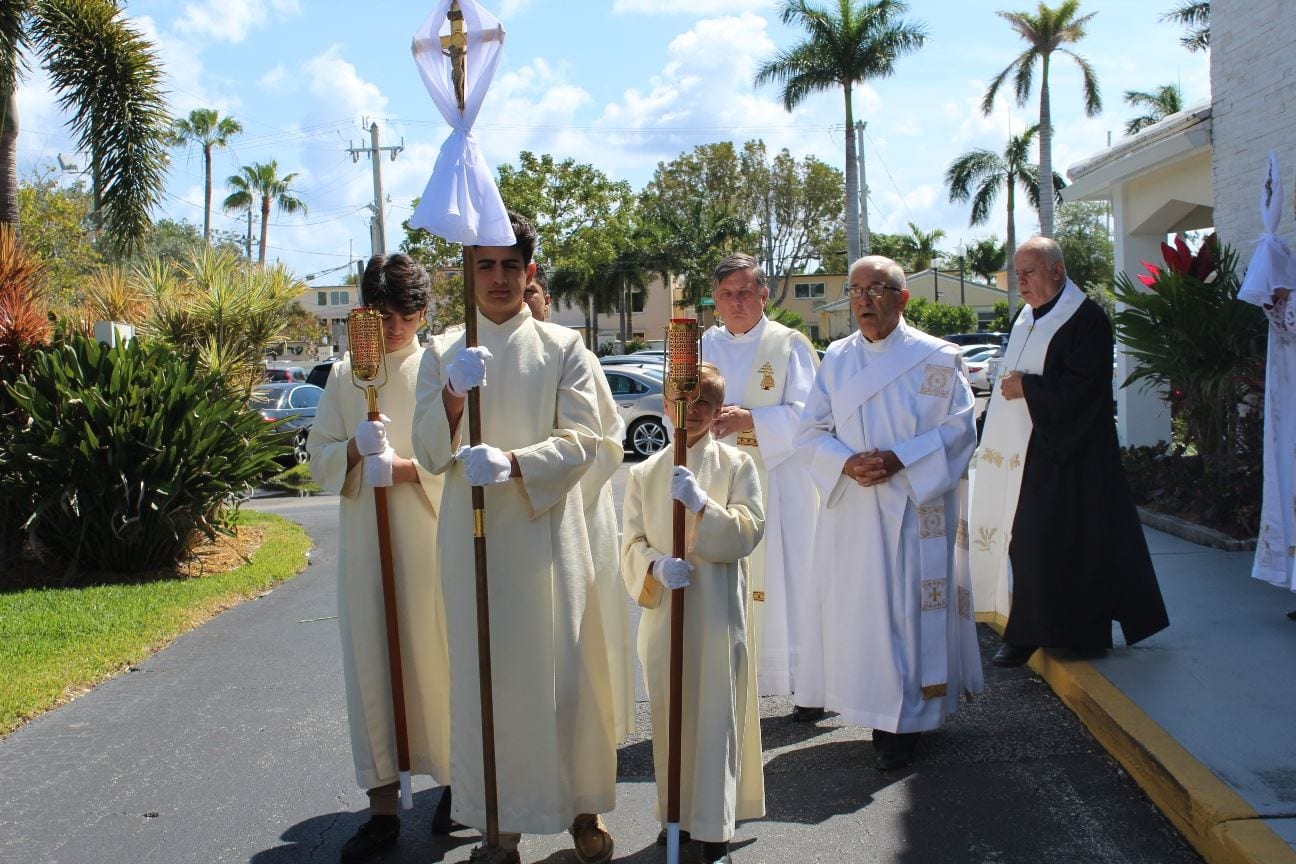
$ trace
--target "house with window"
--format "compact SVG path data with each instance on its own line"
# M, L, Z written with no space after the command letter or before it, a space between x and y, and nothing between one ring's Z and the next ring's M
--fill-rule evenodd
M324 358L343 353L346 349L346 318L351 309L361 305L359 286L351 283L333 286L314 286L299 296L298 301L305 310L320 319L329 335L329 345L321 346L316 354L323 354Z

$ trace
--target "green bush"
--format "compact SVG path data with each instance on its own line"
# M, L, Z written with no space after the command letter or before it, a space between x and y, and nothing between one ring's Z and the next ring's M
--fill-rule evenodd
M200 536L223 530L234 510L226 505L247 487L281 471L274 459L289 450L288 437L249 409L216 372L200 371L196 354L185 361L164 345L143 346L137 341L113 349L81 336L37 356L33 369L10 386L10 395L31 421L13 434L10 447L0 457L0 492L28 507L27 537L41 560L68 566L69 571L91 570L136 573L174 565Z
M912 297L904 309L905 320L911 325L933 336L943 336L954 333L976 332L977 327L977 315L971 307L963 306L955 306L938 302L932 302L920 297Z

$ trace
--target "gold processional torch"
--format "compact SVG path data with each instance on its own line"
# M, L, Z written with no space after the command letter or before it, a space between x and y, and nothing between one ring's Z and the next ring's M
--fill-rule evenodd
M667 808L667 864L679 864L679 846L681 762L684 596L683 590L672 590L671 595L671 616L669 681ZM674 466L687 466L687 415L690 402L696 400L699 383L699 324L695 318L671 318L667 328L667 381L672 398L674 429ZM676 500L673 504L673 557L686 558L686 511L682 502Z
M403 809L411 809L413 805L410 777L410 761L398 618L389 522L387 491L386 487L374 487L373 491L376 516L382 590L383 594L390 679L391 686L401 801ZM348 313L347 328L352 384L364 391L367 399L367 420L379 421L381 417L377 402L378 392L387 380L382 319L381 312L377 308L359 307Z

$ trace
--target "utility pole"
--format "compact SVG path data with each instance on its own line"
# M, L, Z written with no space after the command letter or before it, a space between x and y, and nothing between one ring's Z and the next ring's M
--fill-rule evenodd
M859 181L860 231L860 245L861 255L868 255L871 251L871 235L868 222L868 216L867 199L868 189L866 181L864 143L864 131L867 124L863 121L856 121L857 155ZM848 262L848 266L854 262Z
M385 218L380 156L383 151L389 152L391 160L395 161L398 154L404 149L403 136L400 145L380 147L378 123L374 122L370 125L371 146L358 148L350 145L347 151L352 155L353 163L357 163L362 153L372 160L374 193L374 202L371 206L374 216L371 226L372 255L385 254Z

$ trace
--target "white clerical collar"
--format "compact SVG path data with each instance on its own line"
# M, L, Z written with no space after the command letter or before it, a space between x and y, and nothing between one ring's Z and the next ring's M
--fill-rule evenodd
M724 335L733 341L738 342L742 342L753 341L759 339L762 333L768 319L762 314L760 320L750 329L746 332L741 334L734 334L728 329L727 325L721 328Z
M907 326L902 316L896 326L887 336L880 340L870 341L860 333L861 343L866 350L873 352L883 352L904 341Z

